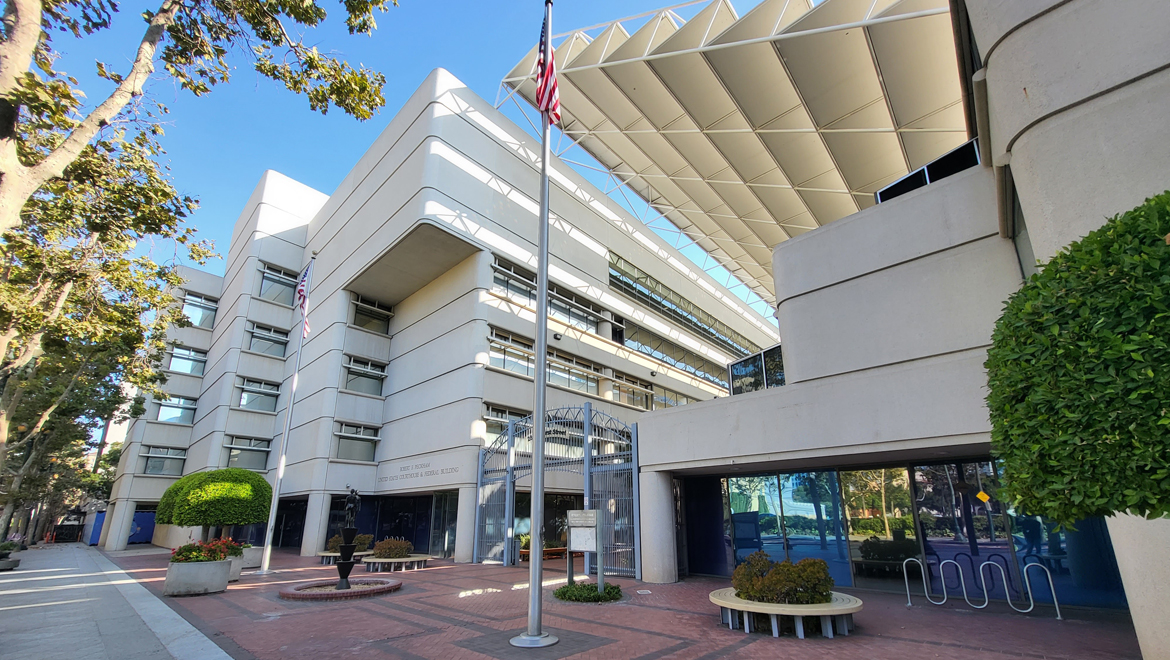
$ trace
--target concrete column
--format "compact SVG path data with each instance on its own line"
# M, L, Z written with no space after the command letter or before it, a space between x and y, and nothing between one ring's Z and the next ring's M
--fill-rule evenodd
M455 540L454 561L458 563L467 563L473 561L473 547L475 536L475 531L477 496L477 490L475 486L465 486L459 488L457 506L456 536Z
M328 528L330 504L332 499L331 494L323 492L316 492L309 495L302 538L301 556L313 556L318 552L324 550Z
M105 543L103 547L108 552L125 550L131 533L134 515L136 508L136 502L124 500L118 503L114 511ZM106 516L110 516L109 511Z
M614 384L613 380L614 374L614 369L605 366L602 371L603 378L599 379L599 394L604 400L611 401L615 400L614 391ZM608 334L604 336L608 337Z
M104 547L108 536L112 521L116 508L116 501L110 501L107 506L103 520L99 536L98 547L100 548Z
M672 583L678 581L675 529L675 515L672 482L672 473L663 471L653 472L643 471L639 476L640 480L642 565L642 581L650 583Z
M1170 591L1165 587L1170 581L1170 569L1166 562L1166 550L1170 545L1170 519L1149 520L1126 514L1117 514L1106 519L1136 634L1144 660L1170 660L1170 628L1166 624L1166 613L1170 606Z

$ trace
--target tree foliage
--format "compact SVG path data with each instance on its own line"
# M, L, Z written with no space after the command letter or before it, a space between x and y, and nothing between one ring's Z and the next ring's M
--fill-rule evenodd
M243 525L267 521L272 495L271 487L263 476L249 470L237 468L227 468L218 470L195 473L184 478L188 481L181 486L178 481L167 490L180 486L174 498L173 510L168 519L175 525L209 527L214 526Z
M995 328L987 361L993 451L1003 462L1005 492L1023 510L1069 524L1087 517L1127 512L1152 518L1170 515L1170 254L1170 195L1169 191L1116 218L1059 253L1012 296Z

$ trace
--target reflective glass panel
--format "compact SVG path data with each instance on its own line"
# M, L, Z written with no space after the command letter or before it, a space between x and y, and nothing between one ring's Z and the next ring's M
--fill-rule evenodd
M731 364L730 370L731 376L731 393L735 395L764 389L764 378L763 361L761 355L757 354L740 361Z
M795 563L805 558L815 558L827 561L831 575L838 586L851 586L852 578L849 563L849 546L843 521L837 475L834 471L782 474L780 478L785 536L789 559Z
M911 557L920 557L920 548L914 528L910 483L907 468L881 468L876 469L840 472L844 509L849 535L850 556L854 575L854 586L904 592L903 561ZM920 571L911 563L910 582L921 584Z
M728 478L728 500L731 516L731 540L734 551L734 560L736 565L742 562L752 553L763 550L775 561L781 562L786 559L783 536L779 520L780 509L778 481L775 475Z

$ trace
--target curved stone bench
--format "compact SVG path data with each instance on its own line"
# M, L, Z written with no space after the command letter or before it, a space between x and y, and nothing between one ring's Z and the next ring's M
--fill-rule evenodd
M793 617L797 638L804 639L804 631L803 618L811 616L820 618L823 637L834 638L834 624L838 634L847 635L854 626L852 615L862 609L864 603L855 596L833 591L831 603L801 605L766 603L745 600L737 597L735 588L726 588L711 592L709 598L711 602L719 606L721 610L721 623L727 623L730 629L736 629L741 612L744 632L750 632L750 612L770 615L773 637L779 637L779 624L778 617Z
M319 552L315 554L321 558L321 563L324 565L334 565L340 556L340 552ZM367 556L372 554L372 551L368 550L366 551L355 552L353 556L355 561L361 561L361 557Z
M412 554L404 558L388 558L364 557L362 560L365 566L367 572L382 572L387 571L392 572L398 570L411 570L417 568L426 568L426 564L432 558L426 554Z

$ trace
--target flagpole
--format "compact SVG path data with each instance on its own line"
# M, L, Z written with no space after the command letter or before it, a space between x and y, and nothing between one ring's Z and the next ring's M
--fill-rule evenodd
M558 642L558 637L542 632L544 484L544 443L546 420L547 340L549 209L549 166L551 155L551 132L550 113L546 110L542 115L542 146L540 192L540 210L537 272L535 389L533 419L532 471L529 600L527 632L510 639L511 645L524 648L538 648L550 646ZM544 36L543 51L547 56L546 66L554 66L554 56L551 44L552 22L552 0L545 0Z
M306 332L303 325L307 322L307 304L302 309L302 329L299 340L294 365L294 370L288 404L286 410L283 431L279 444L277 472L272 491L272 496L266 530L260 570L255 573L261 575L270 573L270 562L273 538L282 481L285 469L286 455L297 386ZM312 265L315 261L316 255L315 250L311 257L306 289L311 288Z

